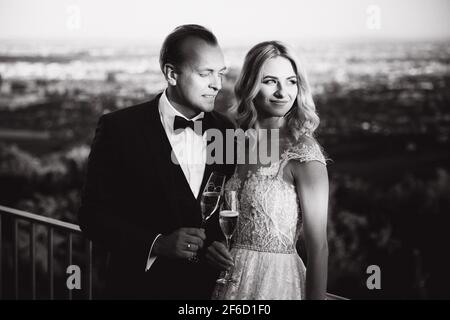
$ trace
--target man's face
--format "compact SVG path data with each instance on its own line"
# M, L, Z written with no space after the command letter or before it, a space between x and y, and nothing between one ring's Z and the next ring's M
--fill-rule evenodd
M213 110L216 96L222 87L222 78L226 70L224 59L221 49L217 46L212 46L201 39L193 38L185 40L180 49L184 54L184 62L176 70L176 79L174 103L183 108L188 108L194 111L193 115L199 112L209 112Z

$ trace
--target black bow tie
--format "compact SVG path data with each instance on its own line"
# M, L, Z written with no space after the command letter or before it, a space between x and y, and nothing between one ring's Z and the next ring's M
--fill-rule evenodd
M187 127L191 128L195 133L194 127L194 123L196 122L201 124L203 119L195 120L197 121L188 120L184 118L179 116L175 116L174 123L174 130L181 129L186 129ZM202 126L202 135L206 128L203 128L203 123Z

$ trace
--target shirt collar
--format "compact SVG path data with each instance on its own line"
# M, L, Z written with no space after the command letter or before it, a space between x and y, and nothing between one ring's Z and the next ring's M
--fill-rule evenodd
M179 116L187 120L195 121L203 118L204 116L204 112L202 112L190 119L186 117L181 113L177 110L173 106L168 99L167 94L166 95L167 88L162 94L159 101L159 109L160 115L165 127L170 129L170 131L173 131L173 128L175 116Z

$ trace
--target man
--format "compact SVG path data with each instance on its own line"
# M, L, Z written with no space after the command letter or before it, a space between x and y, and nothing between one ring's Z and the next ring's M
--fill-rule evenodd
M160 55L160 65L168 84L167 89L152 101L104 115L100 118L89 157L87 177L79 213L80 226L89 238L105 246L111 252L107 278L107 298L195 299L209 299L218 272L202 260L202 251L207 244L220 237L217 218L211 220L205 229L201 228L201 214L199 202L202 190L211 172L218 171L229 175L234 167L207 161L202 155L206 153L207 137L192 124L201 121L203 129L214 128L224 131L232 126L224 118L213 112L215 98L221 88L222 77L225 70L224 59L216 38L209 30L197 25L185 25L177 28L164 40ZM192 258L198 255L201 261L194 262Z

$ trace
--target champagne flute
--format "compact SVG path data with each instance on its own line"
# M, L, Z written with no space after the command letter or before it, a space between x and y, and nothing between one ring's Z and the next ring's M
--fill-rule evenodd
M215 171L211 173L205 186L202 194L200 203L202 216L202 220L201 227L206 229L206 222L218 208L224 186L226 178L225 175ZM190 258L190 261L195 262L199 262L199 259L197 255L195 255Z
M225 182L225 175L218 172L212 172L203 191L200 202L202 215L202 227L205 228L207 221L217 209L221 198Z
M239 214L239 209L237 193L236 191L224 191L224 202L221 210L219 214L219 221L221 229L226 239L226 245L229 252L231 249L231 239L236 228L238 220ZM231 277L231 275L227 269L224 275L220 278L215 281L220 284L224 284L229 283L234 281Z

